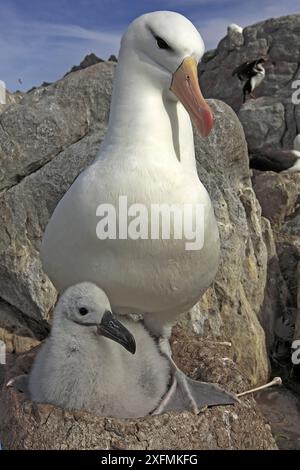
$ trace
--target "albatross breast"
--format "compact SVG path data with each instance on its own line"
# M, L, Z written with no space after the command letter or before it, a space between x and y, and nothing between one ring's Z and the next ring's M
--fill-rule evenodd
M43 240L41 253L45 270L57 288L62 291L70 285L85 281L89 281L99 285L107 292L115 312L155 312L174 309L180 313L190 308L207 288L215 276L219 259L219 240L217 227L210 199L205 189L196 175L189 171L185 173L179 163L168 169L158 164L145 165L142 161L140 165L134 164L134 168L129 165L120 169L111 162L105 165L102 160L94 163L80 175L58 205L49 223ZM110 204L117 208L119 195L128 195L128 207L135 203L143 204L150 212L151 204L203 204L204 208L204 247L200 250L185 250L186 239L154 240L111 239L101 240L96 236L96 229L99 219L96 215L96 210L99 204ZM152 181L148 186L144 181Z

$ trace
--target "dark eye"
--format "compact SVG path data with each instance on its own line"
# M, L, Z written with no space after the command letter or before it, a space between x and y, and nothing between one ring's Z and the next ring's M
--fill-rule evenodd
M155 38L158 46L161 49L169 49L170 51L171 47L161 38L156 36Z
M88 309L84 307L80 307L82 308L79 308L79 312L81 315L85 315L89 313Z

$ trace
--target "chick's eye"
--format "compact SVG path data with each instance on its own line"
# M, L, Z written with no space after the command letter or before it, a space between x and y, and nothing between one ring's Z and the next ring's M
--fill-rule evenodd
M79 308L79 311L80 315L84 315L88 314L88 309L84 307L80 307L82 308Z
M170 47L163 39L159 37L155 37L157 44L160 49L170 49L168 50L172 49Z

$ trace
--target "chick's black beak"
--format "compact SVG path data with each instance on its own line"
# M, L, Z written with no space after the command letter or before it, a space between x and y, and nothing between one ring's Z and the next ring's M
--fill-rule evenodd
M132 334L122 325L110 311L105 311L101 322L98 326L98 333L120 344L131 353L134 354L136 350L136 343L134 338Z

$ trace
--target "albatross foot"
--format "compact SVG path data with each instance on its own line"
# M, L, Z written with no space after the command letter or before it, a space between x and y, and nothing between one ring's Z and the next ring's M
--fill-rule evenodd
M198 414L204 409L210 406L231 405L238 401L234 395L227 392L222 389L217 385L212 383L197 381L186 376L183 372L178 369L174 374L172 385L160 404L153 413L155 415L170 411L179 411L188 410Z
M216 384L212 383L193 380L184 374L175 364L171 356L171 351L168 339L164 338L160 342L160 347L161 351L169 360L172 373L172 383L168 391L157 408L156 408L152 414L157 415L169 411L177 411L188 410L198 414L204 409L210 406L231 405L240 400L235 395L225 391Z

